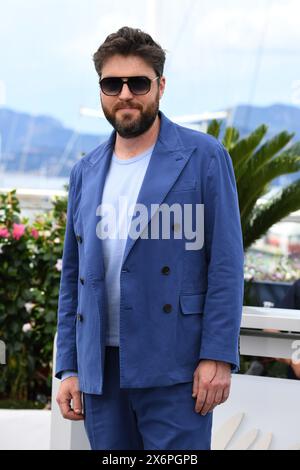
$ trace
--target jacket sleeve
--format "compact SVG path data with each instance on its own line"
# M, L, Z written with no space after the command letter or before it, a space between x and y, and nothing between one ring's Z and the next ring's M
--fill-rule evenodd
M206 298L204 309L202 337L199 359L209 359L231 363L233 372L239 371L239 334L243 304L244 284L244 262L243 243L237 190L234 172L231 158L226 149L217 141L215 150L208 167L204 203L204 229L205 237L204 241L208 266L208 280Z
M78 248L73 223L73 207L75 183L74 179L75 167L73 167L69 179L69 189L67 209L67 216L66 227L63 250L62 267L60 282L58 306L57 331L57 341L56 364L55 376L60 379L63 371L70 370L77 371L76 332L76 320L78 292Z

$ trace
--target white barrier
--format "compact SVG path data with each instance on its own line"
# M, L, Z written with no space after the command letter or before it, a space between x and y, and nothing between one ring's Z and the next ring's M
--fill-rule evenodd
M244 355L281 358L290 358L297 347L300 349L300 341L297 346L297 343L300 339L300 310L285 309L258 307L250 307L244 306L241 325L240 348L240 353Z
M271 450L286 450L294 448L300 450L300 433L299 429L300 415L299 399L300 395L300 381L245 375L233 375L230 397L224 404L217 407L214 411L212 441L212 449L217 450L221 449L232 450L237 449L244 450L248 449L256 450L260 449Z

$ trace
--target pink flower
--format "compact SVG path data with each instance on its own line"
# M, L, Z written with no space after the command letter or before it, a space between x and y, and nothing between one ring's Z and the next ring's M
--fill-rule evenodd
M25 226L22 224L18 224L14 223L13 226L13 238L16 238L14 239L19 240L24 233L25 231Z
M0 237L4 238L8 238L10 235L8 229L5 227L1 227L0 230Z
M37 229L33 228L31 231L31 235L36 239L39 237L39 233Z

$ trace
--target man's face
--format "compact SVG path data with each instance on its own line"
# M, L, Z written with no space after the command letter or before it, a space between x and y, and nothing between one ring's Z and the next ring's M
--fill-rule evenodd
M100 91L101 102L103 111L106 118L122 138L131 138L139 136L148 130L154 122L157 116L159 108L159 101L163 94L165 83L165 79L163 76L160 81L156 80L151 82L151 89L146 95L136 95L131 93L126 83L123 86L121 93L116 96L107 96ZM115 77L146 76L151 79L155 78L157 75L153 68L146 63L142 58L135 56L130 56L114 55L105 62L102 70L102 74L101 78L110 77Z

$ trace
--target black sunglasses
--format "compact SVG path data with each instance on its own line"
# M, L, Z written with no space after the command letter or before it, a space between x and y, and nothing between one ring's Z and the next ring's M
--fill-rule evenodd
M145 76L133 76L131 77L123 77L125 78L117 77L106 77L100 80L100 85L102 92L106 95L111 96L115 96L121 93L125 82L128 86L130 92L136 95L143 95L147 94L150 90L151 86L151 82L160 78L159 76L151 79Z

